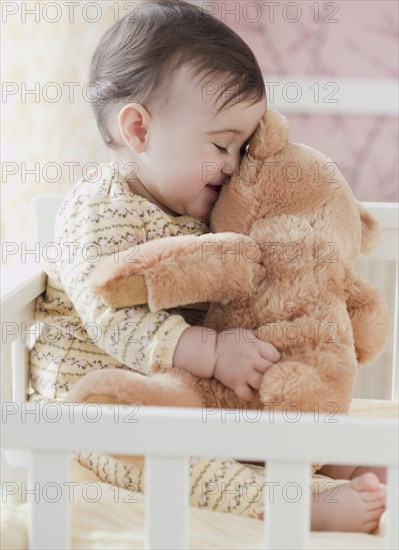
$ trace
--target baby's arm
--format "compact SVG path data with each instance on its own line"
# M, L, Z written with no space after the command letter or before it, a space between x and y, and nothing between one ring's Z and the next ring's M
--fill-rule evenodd
M143 220L138 216L127 220L123 219L124 211L134 211L135 204L121 204L97 193L93 193L89 187L89 194L72 196L63 210L62 218L58 224L57 238L62 254L56 270L60 283L69 297L91 341L123 365L146 374L151 374L162 368L177 366L201 377L214 376L240 394L249 396L247 383L254 387L259 385L259 375L269 363L269 355L260 356L262 346L256 338L254 344L244 337L233 342L225 342L213 331L204 327L192 327L182 316L164 311L151 312L146 304L130 307L114 308L105 304L101 298L92 292L88 279L99 259L91 260L94 251L101 251L101 256L113 257L116 241L120 251L132 246L132 233L140 244L144 235ZM119 234L115 236L115 228L118 224L129 228L128 232L120 230ZM252 262L242 262L244 267ZM99 214L107 211L107 217ZM114 225L108 222L114 220Z
M61 252L61 258L56 267L57 278L68 296L74 309L70 314L77 317L76 323L83 327L83 339L80 347L85 350L85 341L93 343L120 364L145 374L152 374L160 368L169 368L173 366L173 354L177 343L182 333L190 326L182 316L164 311L152 313L145 304L134 307L115 308L105 305L99 296L94 295L88 283L88 277L99 259L99 255L111 257L115 254L115 243L118 243L120 250L132 245L132 234L140 243L144 236L143 220L139 217L122 218L127 209L131 213L136 206L134 202L125 204L124 199L111 201L98 193L92 194L91 189L88 194L73 196L63 210L62 218L58 222L58 231L56 236ZM114 234L117 226L127 228L119 230L119 234ZM107 217L100 214L107 211Z

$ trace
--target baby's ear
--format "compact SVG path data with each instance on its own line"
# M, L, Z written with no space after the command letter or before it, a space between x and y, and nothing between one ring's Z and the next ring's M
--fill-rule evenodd
M257 159L263 159L274 155L281 151L286 145L288 143L289 135L289 124L287 118L277 111L271 109L264 114L255 133L251 139L249 146L248 153L253 157Z

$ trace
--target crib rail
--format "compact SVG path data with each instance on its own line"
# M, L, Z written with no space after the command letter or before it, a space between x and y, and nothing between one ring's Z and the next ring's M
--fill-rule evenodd
M35 324L34 314L36 298L46 289L46 276L39 263L30 262L18 263L5 268L1 272L1 324L2 370L10 360L12 372L12 397L14 401L21 402L26 400L29 386L29 350L31 343L34 339L36 331L31 327ZM4 375L2 371L2 399L4 399Z
M1 270L1 313L3 332L8 324L6 334L3 333L2 343L8 343L20 337L21 332L16 330L16 328L21 329L21 324L24 323L24 327L29 328L29 323L34 323L34 307L36 297L42 293L45 289L46 279L46 275L39 264L32 261L21 263L16 263ZM13 324L14 330L11 329Z
M397 550L399 543L395 520L399 516L398 499L398 428L396 419L356 417L327 413L285 413L270 409L248 419L251 411L228 410L161 407L147 407L88 404L51 404L5 402L2 407L3 446L32 449L29 470L29 489L35 489L31 499L32 513L30 549L70 548L67 481L68 483L67 459L69 452L79 449L125 454L142 454L146 456L146 500L147 548L152 550L169 548L188 549L188 459L189 455L208 456L233 456L243 460L268 460L268 467L264 484L266 508L265 549L308 548L310 523L310 462L346 464L364 463L366 455L368 465L388 465L388 522L386 548ZM49 483L56 484L60 496L55 506L43 499L43 487ZM300 497L294 500L287 493L288 485L294 487ZM50 505L53 528L49 531L48 517ZM274 484L274 498L267 498L269 490ZM283 528L281 524L290 525L290 529Z

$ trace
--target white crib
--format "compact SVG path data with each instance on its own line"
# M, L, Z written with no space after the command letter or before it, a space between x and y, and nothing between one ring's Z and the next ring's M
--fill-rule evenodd
M388 523L385 547L393 550L399 547L396 521L399 516L398 499L399 480L398 475L397 420L391 418L334 416L334 421L329 420L330 415L321 413L317 420L314 414L302 414L299 420L292 422L282 413L275 412L272 419L266 411L257 422L237 421L237 414L205 414L203 410L162 407L141 407L135 415L137 423L125 422L132 413L132 406L119 409L119 421L115 422L115 407L111 405L96 405L99 419L95 423L87 421L87 407L83 405L52 404L42 405L26 401L28 389L28 352L33 339L24 337L34 323L35 298L45 290L46 277L38 263L20 264L4 269L1 301L2 315L2 345L12 348L12 400L2 402L2 447L11 463L11 472L28 456L27 473L28 486L32 488L55 482L62 488L67 487L70 452L80 449L122 454L145 455L146 515L146 549L188 549L188 457L192 455L234 457L241 460L267 460L268 465L265 483L276 482L280 488L294 480L301 490L302 497L295 503L278 494L273 502L269 502L264 527L264 547L268 549L308 548L310 521L310 463L363 464L388 466ZM55 503L30 497L29 549L70 549L70 507L66 488ZM398 205L389 203L363 203L380 221L383 238L371 257L376 261L387 260L398 262ZM37 240L42 247L52 241L54 218L63 196L43 196L33 199L33 211L36 222ZM396 277L394 318L391 341L393 354L391 397L397 401L397 376L398 290ZM169 502L173 493L173 507Z

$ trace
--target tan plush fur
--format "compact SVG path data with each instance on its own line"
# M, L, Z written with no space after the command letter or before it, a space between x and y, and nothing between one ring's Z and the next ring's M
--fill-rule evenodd
M349 186L336 165L321 153L310 147L289 141L287 118L271 109L264 116L252 139L239 171L223 188L211 216L211 233L200 236L172 237L149 242L139 246L133 262L114 264L109 259L97 266L89 278L92 288L111 308L147 303L151 311L203 301L213 302L203 324L218 331L238 327L250 329L260 338L273 343L281 353L281 359L265 374L257 400L252 403L241 402L234 392L215 379L198 379L179 369L173 368L148 378L125 370L96 371L82 378L67 396L70 401L83 401L107 394L110 402L199 407L204 405L225 407L260 408L271 402L277 410L292 402L303 411L314 409L316 403L323 410L347 413L353 393L358 364L374 360L385 348L389 333L389 311L379 292L354 270L355 262L360 253L369 253L377 243L379 227L376 221L354 197Z

